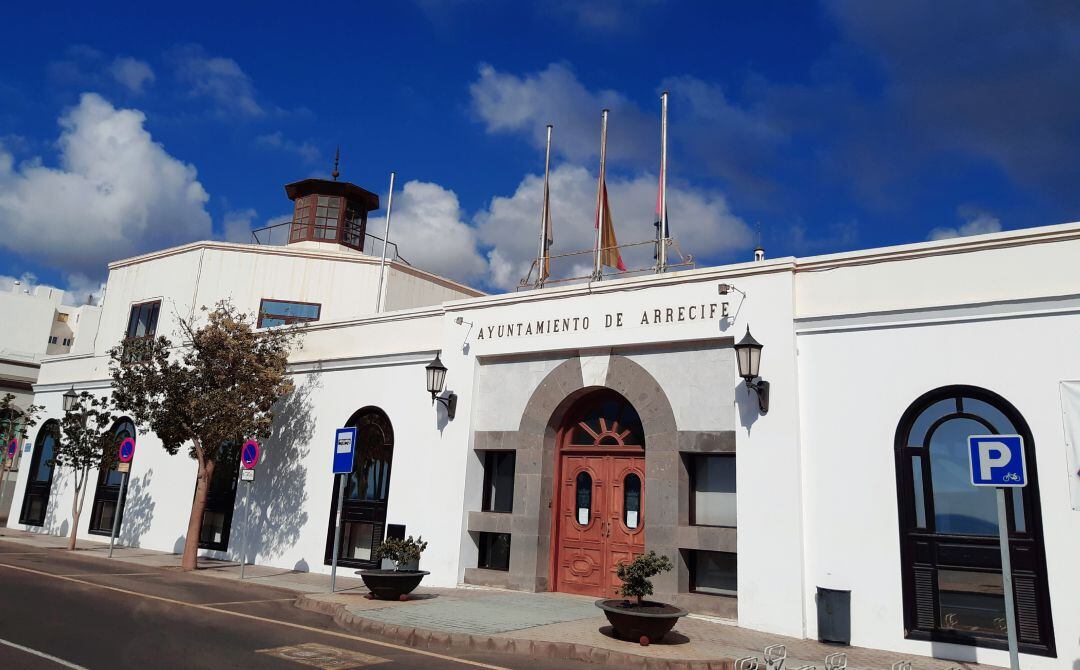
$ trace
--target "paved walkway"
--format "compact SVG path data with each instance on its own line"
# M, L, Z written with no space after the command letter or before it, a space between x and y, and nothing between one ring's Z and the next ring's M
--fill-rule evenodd
M830 646L813 641L755 632L710 617L684 617L665 639L646 648L613 637L606 619L590 598L558 593L525 593L478 587L446 588L419 588L407 602L369 600L361 579L349 576L351 570L339 571L336 593L329 593L329 576L262 566L246 566L244 580L291 590L298 594L297 606L331 615L340 625L359 633L394 638L416 647L442 648L461 647L522 654L540 657L585 660L623 667L673 668L732 668L733 659L751 656L761 657L764 646L785 644L788 655L784 668L792 670L806 666L824 667L824 657L839 650L846 653L850 670L888 670L894 661L911 660L913 670L947 670L954 667L987 670L992 666L938 660L864 648ZM180 556L143 549L116 548L114 559L137 564L179 569ZM68 539L0 528L0 538L38 548L63 548ZM199 575L237 581L240 569L238 563L200 559ZM94 555L107 554L107 545L79 540L78 549Z

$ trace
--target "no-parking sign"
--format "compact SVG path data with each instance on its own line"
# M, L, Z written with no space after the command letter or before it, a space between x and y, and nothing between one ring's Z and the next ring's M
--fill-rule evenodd
M136 444L134 438L128 437L123 439L119 446L118 459L121 463L130 463L133 459Z
M8 460L13 460L15 455L18 450L18 438L12 438L7 447L6 456Z
M250 470L255 468L259 461L261 451L258 443L254 440L248 440L242 445L241 454L241 459L244 468Z

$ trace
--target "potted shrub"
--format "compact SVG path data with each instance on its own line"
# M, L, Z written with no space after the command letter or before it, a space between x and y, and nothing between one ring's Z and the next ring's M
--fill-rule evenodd
M687 611L668 604L644 600L644 596L653 595L652 577L671 570L673 566L668 557L650 551L627 563L622 561L617 567L617 575L623 583L618 592L626 599L610 599L598 600L595 604L603 610L617 637L638 641L643 646L662 639L674 626L680 617L687 615Z
M370 598L406 601L410 593L418 586L424 576L430 572L418 570L419 558L428 545L421 537L415 539L411 535L406 539L388 538L375 550L374 555L376 559L388 559L395 565L395 569L371 569L358 571L370 592Z

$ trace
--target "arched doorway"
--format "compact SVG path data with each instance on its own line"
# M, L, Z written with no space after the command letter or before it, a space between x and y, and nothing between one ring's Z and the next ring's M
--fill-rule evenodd
M384 540L388 497L394 444L393 428L386 414L378 407L365 407L354 413L344 427L357 427L356 457L354 461L354 469L345 485L345 497L342 507L342 532L338 563L343 566L361 568L376 567L379 562L374 557L374 551ZM338 493L339 488L335 477L330 513L325 560L327 564L331 564Z
M116 421L112 429L115 448L105 454L105 459L99 469L88 530L92 534L111 536L114 515L119 513L118 533L123 521L123 509L117 510L121 496L121 486L123 482L125 498L127 485L122 473L118 470L117 451L122 440L136 436L136 429L130 418L124 417Z
M553 562L551 580L554 590L598 597L613 597L621 583L615 573L618 564L644 552L644 513L645 445L642 424L633 406L621 395L607 388L589 393L569 408L558 434L556 513L553 520Z
M1002 397L979 387L949 386L924 394L904 413L896 433L897 472L904 599L905 625L907 637L1003 649L1006 645L1005 607L998 534L997 510L994 489L971 486L967 439L969 435L1018 434L1024 437L1029 483L1024 489L1007 489L1007 516L1020 651L1053 656L1054 642L1046 575L1034 441L1028 425L1018 411Z
M53 459L55 447L60 437L60 425L56 419L47 420L38 433L30 463L20 517L20 524L36 526L43 526L47 511L54 471Z

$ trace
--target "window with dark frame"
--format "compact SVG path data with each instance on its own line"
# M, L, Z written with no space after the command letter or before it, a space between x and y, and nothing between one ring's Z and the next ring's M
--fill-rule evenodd
M514 451L485 451L484 456L484 486L482 510L488 512L510 513L513 509L515 462L516 458Z
M737 595L737 554L733 552L690 550L689 554L690 580L690 588L692 592L716 595Z
M143 343L151 340L155 337L161 301L155 300L132 305L125 339L127 343ZM130 363L139 360L145 360L150 354L149 350L138 353L129 350L124 357L125 362Z
M691 483L690 500L690 525L730 527L737 527L736 458L734 454L686 454Z
M257 328L262 328L314 321L318 321L321 313L321 304L269 299L261 299Z
M478 537L479 552L478 567L485 569L505 571L509 571L510 546L511 538L509 533L497 533L479 532Z

